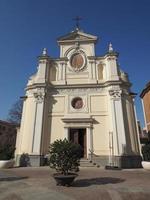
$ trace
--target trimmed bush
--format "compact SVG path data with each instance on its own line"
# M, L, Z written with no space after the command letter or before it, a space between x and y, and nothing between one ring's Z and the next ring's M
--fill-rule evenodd
M49 162L50 168L54 168L57 171L64 175L68 175L69 172L76 171L78 170L79 163L82 156L82 149L80 145L79 144L75 144L71 142L70 142L66 139L62 140L57 140L52 144L50 145L49 150Z

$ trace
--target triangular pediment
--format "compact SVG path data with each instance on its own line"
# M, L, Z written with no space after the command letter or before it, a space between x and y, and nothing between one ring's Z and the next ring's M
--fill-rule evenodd
M79 30L74 30L76 31L73 31L70 33L63 36L59 37L57 41L58 41L58 43L72 42L75 41L91 41L96 42L97 40L97 36L96 36L89 34L83 32Z

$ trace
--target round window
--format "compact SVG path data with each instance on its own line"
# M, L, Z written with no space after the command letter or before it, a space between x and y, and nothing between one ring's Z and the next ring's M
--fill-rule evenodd
M75 109L81 109L83 106L83 102L82 98L78 97L77 97L73 99L71 103L72 107Z

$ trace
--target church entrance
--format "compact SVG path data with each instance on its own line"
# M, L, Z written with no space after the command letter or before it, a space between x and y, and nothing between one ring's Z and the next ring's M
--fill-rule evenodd
M83 152L82 157L86 158L87 156L86 140L86 128L80 128L78 129L70 128L69 136L69 140L73 142L73 143L80 144L83 149Z

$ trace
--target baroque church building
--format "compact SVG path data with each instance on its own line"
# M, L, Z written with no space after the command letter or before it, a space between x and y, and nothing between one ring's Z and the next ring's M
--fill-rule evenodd
M128 79L128 75L120 70L117 60L118 58L118 53L114 51L111 44L109 45L108 52L101 56L95 56L95 47L98 37L86 33L77 28L75 30L57 39L60 50L60 57L55 59L49 56L46 49L43 50L42 55L38 57L38 68L36 73L30 77L26 89L26 94L24 98L24 104L20 131L18 133L16 147L16 159L18 163L21 155L25 152L29 155L31 166L39 166L44 164L44 159L48 152L49 144L58 139L67 139L73 142L78 143L83 147L83 158L92 160L102 166L111 165L125 168L130 167L135 167L139 166L140 156L139 141L137 129L136 118L134 103L134 93L130 91L131 84Z

